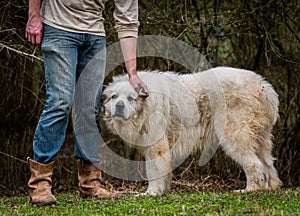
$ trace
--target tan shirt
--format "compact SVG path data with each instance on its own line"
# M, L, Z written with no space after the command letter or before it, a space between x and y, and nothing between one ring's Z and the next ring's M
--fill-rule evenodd
M103 36L105 36L105 31L103 22L104 20L102 13L105 7L105 2L108 0L42 0L41 13L43 23L48 25L60 29L77 33L88 33ZM115 10L113 15L116 22L116 28L119 38L130 36L137 37L139 24L138 19L138 0L115 0Z

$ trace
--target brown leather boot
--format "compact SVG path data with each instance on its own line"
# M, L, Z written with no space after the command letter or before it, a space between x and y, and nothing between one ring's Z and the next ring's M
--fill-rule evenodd
M35 161L29 158L27 158L29 165L31 176L28 182L28 185L31 190L30 191L30 200L32 204L40 206L51 205L56 204L56 199L53 195L51 191L52 185L52 177L54 165L55 161L52 162L48 164L42 164Z
M78 176L80 193L82 197L91 197L101 199L116 199L119 197L118 194L105 190L101 185L101 172L95 165L90 162L82 160L77 160L78 170Z

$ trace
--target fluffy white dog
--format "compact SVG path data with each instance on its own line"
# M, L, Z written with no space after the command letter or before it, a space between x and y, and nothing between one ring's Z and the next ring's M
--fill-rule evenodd
M281 183L276 170L273 165L274 159L271 154L272 146L272 128L278 118L278 96L270 84L259 75L250 71L225 67L217 67L203 72L180 75L172 72L140 71L139 76L148 86L150 94L147 98L143 93L137 94L128 82L127 75L115 77L103 92L102 97L102 108L104 119L108 128L114 133L119 135L125 142L139 150L144 156L146 163L146 172L149 185L145 194L154 195L162 195L170 189L173 168L179 165L194 150L198 149L202 150L200 160L203 165L212 157L218 147L221 146L225 153L242 166L247 178L247 186L245 191L268 190L274 190L280 187Z

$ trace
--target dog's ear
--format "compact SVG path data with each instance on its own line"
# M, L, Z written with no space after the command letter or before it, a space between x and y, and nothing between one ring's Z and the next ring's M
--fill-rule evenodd
M145 98L149 96L149 94L143 89L145 88L140 88L138 93L139 97Z
M99 106L100 106L100 110L103 114L105 112L105 108L104 104L108 102L108 98L107 95L103 94L101 94Z

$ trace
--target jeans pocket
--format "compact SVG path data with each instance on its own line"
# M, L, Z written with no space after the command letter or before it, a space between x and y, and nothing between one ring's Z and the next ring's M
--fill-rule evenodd
M41 48L43 50L48 49L52 47L66 48L70 47L70 48L78 46L78 45L80 42L80 38L78 34L55 28L48 25L44 24L43 37Z

